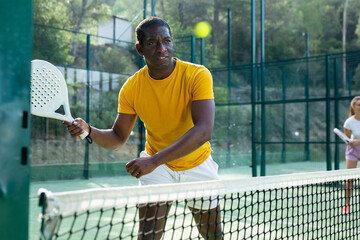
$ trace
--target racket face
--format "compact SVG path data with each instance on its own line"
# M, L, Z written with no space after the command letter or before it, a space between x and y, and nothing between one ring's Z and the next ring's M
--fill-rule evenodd
M68 96L68 92L66 82L58 68L48 62L41 60L33 60L31 63L31 113L38 116L47 117L53 118L65 121L73 121L69 108ZM65 114L63 115L56 112L62 105L64 108Z
M335 127L333 131L342 139L342 140L346 142L350 142L350 139L342 132L338 129L336 128Z

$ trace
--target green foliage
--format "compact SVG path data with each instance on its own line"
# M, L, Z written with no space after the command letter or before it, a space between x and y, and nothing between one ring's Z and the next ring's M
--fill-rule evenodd
M125 73L130 72L131 66L131 64L134 64L134 60L135 56L127 51L127 50L117 46L118 45L109 45L111 46L106 46L99 50L98 55L98 62L102 67L100 68L104 71L111 72Z
M97 30L98 22L110 14L110 4L114 4L112 0L92 0L88 1L84 0L77 0L67 1L63 0L59 1L53 0L45 0L47 1L34 0L34 22L41 25L36 25L34 33L34 58L44 59L60 65L69 65L78 60L76 58L77 44L86 42L86 38L76 36L79 31L96 34ZM69 31L62 31L59 29L67 29L75 32L75 35ZM43 27L45 26L43 25L50 26L50 28Z
M136 20L135 17L136 16L143 10L144 6L144 1L142 1L136 0L138 1L130 0L116 0L114 4L113 4L111 8L112 10L112 15L117 16L121 18L126 19L130 21L132 20ZM139 15L138 21L141 20L143 15Z
M69 54L71 47L67 44L70 40L71 36L68 32L56 30L57 29L46 29L43 27L35 25L34 27L33 52L33 59L42 59L47 60L54 63L65 65L72 61L73 59ZM69 20L66 16L65 6L55 0L46 0L48 1L34 0L34 23L40 24L49 25L54 27L61 28L69 24Z
M356 31L355 32L357 36L357 40L355 41L358 48L360 48L360 18L359 16L358 22L356 27Z
M357 89L359 89L360 87L360 64L358 64L357 68L355 70L355 75L354 73L352 81L353 83L353 87Z
M227 103L229 98L228 95L229 97L229 89L225 87L216 87L215 85L214 89L214 93L216 101L216 102L221 103Z
M34 20L35 23L46 24L56 27L63 28L61 27L66 27L70 22L70 18L67 17L66 8L62 2L58 2L57 0L45 0L47 1L39 0L34 0L33 10Z
M342 50L342 26L343 0L336 0L298 1L294 0L282 1L269 0L265 2L265 38L266 52L265 56L267 61L301 57L305 54L305 39L301 34L308 31L310 38L310 55L318 55ZM208 66L215 67L227 65L227 9L232 9L232 60L234 65L251 62L251 6L250 1L216 0L211 1L205 0L160 0L155 2L155 14L167 20L171 27L175 39L191 35L194 25L200 21L209 21L213 27L212 33L206 40L205 55L209 58L204 62ZM36 22L62 28L96 34L98 22L108 17L112 14L135 22L133 28L141 21L143 16L142 12L144 2L140 0L95 0L87 1L83 0L63 1L50 0L44 1L35 0L34 9L34 17ZM44 33L39 33L35 39L36 49L36 55L43 58L53 52L54 61L68 62L74 59L77 48L77 38L63 33L56 33L63 35L51 38ZM352 50L358 49L360 45L359 38L359 15L360 3L356 0L348 0L347 49ZM259 20L260 2L256 2L257 58L260 53L260 24ZM151 1L148 1L147 10L147 16L151 15ZM190 41L188 46L183 45L183 51L190 52ZM64 57L69 51L74 57ZM72 41L71 46L65 45L68 41ZM111 59L117 56L114 50ZM56 45L47 42L56 41ZM49 50L41 50L41 46Z
M49 61L58 64L62 65L66 65L73 61L74 58L68 54L72 47L68 43L70 36L65 32L54 30L45 29L41 27L35 26L36 31L34 32L33 41L33 59L41 59Z
M98 21L104 18L111 14L110 5L108 4L113 4L113 1L107 0L73 0L69 1L65 0L60 1L63 3L67 14L70 21L68 28L76 31L80 31L82 29L86 29L86 32L96 34L97 30Z
M118 88L111 91L105 92L101 92L99 96L99 103L95 105L94 104L93 112L96 113L92 119L94 119L92 121L94 125L100 128L106 129L107 128L111 128L114 121L117 115L118 94L120 89Z

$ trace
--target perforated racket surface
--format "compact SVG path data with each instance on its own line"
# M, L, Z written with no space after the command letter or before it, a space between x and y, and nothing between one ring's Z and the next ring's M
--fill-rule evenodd
M42 60L32 60L31 63L31 113L38 116L52 118L60 120L70 122L75 121L71 115L68 98L68 90L66 82L63 76L57 67L50 63L46 61ZM63 114L56 112L62 105L65 113ZM89 134L85 132L80 136L82 140Z
M350 140L343 132L336 128L333 129L334 133L335 133L345 142L349 143L350 141Z

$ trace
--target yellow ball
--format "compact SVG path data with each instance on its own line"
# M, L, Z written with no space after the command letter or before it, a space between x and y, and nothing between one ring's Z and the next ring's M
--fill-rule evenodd
M210 33L212 29L211 25L207 22L206 21L202 21L202 22L197 23L194 28L194 35L198 38L203 38L207 37Z

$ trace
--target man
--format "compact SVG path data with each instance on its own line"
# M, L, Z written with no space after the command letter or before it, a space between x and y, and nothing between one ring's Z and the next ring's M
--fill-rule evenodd
M126 143L134 126L137 115L144 122L146 130L146 140L145 149L139 157L129 162L126 166L128 173L139 179L140 185L213 180L218 178L217 172L218 166L211 158L211 149L209 141L213 130L215 108L211 74L205 67L181 61L173 57L173 40L170 27L164 20L156 17L151 17L141 22L136 29L137 41L136 46L137 52L145 58L146 66L129 78L120 91L119 98L118 115L113 125L112 129L102 130L92 127L79 118L73 123L64 123L73 137L77 137L84 131L90 132L90 137L98 144L105 148L112 149L118 149ZM204 202L198 201L187 203L198 226L199 231L205 239L222 239L222 232L220 224L220 210L217 199L212 199ZM170 203L157 203L139 207L140 224L139 229L139 239L160 239L165 225L165 220L170 208Z

